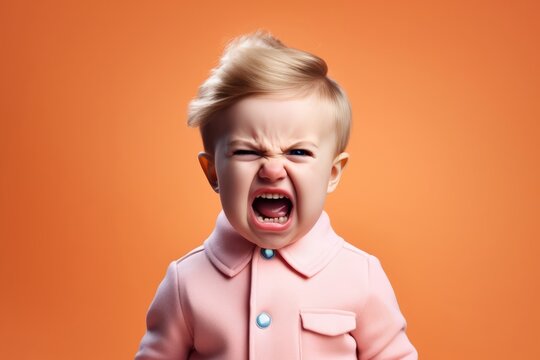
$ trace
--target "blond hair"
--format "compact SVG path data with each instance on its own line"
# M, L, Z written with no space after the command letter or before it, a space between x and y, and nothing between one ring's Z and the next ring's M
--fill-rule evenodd
M351 124L351 107L344 90L333 80L327 76L328 67L323 59L307 52L285 46L280 40L262 29L250 34L239 36L228 43L217 67L213 68L210 76L199 88L197 96L190 102L188 110L188 125L194 127L200 126L202 138L206 150L213 148L208 133L209 124L214 121L217 114L241 99L249 96L260 95L291 94L296 96L300 95L315 94L330 105L335 119L337 139L337 153L344 151L348 142Z

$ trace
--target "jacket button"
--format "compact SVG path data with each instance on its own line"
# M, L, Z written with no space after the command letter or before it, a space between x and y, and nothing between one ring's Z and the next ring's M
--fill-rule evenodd
M266 259L270 259L274 257L275 253L276 252L272 249L266 249L262 248L261 251L261 255Z
M265 312L263 312L259 314L256 319L256 323L259 328L264 329L270 326L271 322L271 318L269 314Z

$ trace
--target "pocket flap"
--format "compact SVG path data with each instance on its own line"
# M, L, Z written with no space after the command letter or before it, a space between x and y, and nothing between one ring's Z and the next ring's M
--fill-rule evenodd
M299 311L302 321L302 326L304 329L328 336L334 336L347 333L355 329L356 327L356 313L342 310L324 309L308 309Z

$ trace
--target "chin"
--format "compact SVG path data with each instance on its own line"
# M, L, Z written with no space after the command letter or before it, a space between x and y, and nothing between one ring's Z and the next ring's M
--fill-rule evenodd
M273 249L279 249L284 247L294 242L296 240L293 238L285 237L285 238L281 235L275 235L269 236L264 236L255 237L252 242L262 248Z

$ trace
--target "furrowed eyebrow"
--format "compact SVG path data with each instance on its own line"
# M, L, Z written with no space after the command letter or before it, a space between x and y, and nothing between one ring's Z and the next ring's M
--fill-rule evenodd
M246 147L254 149L260 149L260 145L253 141L245 139L237 139L230 141L227 145L228 148L239 147ZM318 150L318 146L314 142L303 140L292 144L281 149L284 153L292 149L305 148L309 148L313 149ZM267 151L266 149L262 149L260 150Z
M238 146L242 146L257 147L257 144L251 141L247 140L232 140L226 145L230 148L231 147Z
M295 143L290 146L288 146L288 149L293 149L297 148L310 147L317 149L318 149L318 146L314 143L310 141L301 141L296 143Z

